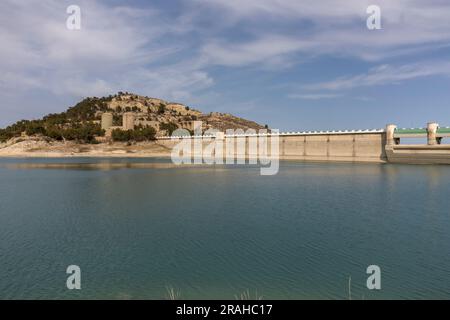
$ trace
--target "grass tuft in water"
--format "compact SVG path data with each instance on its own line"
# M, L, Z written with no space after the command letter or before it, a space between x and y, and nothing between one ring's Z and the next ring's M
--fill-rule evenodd
M235 295L235 299L238 300L263 300L263 296L258 294L258 292L259 291L255 290L254 296L251 296L250 292L248 289L243 292L237 295Z
M179 290L175 289L171 286L167 286L166 289L166 299L169 300L180 300L181 298L181 294Z

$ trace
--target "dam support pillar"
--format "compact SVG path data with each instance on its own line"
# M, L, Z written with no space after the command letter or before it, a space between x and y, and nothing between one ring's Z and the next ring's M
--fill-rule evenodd
M134 130L135 115L131 112L128 112L123 114L123 130Z
M431 122L427 124L427 139L428 145L435 145L440 144L440 140L441 139L437 138L437 130L439 126L438 124L434 122Z
M394 133L397 127L396 125L390 124L386 126L386 144L389 145L393 145L398 144L395 138L394 137Z
M101 129L106 130L108 130L113 124L113 117L112 113L103 113L101 116Z

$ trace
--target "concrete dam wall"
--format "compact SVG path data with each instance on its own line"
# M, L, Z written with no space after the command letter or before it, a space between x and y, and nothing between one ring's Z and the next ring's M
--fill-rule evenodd
M426 128L399 129L394 125L387 125L386 129L372 130L330 131L320 131L254 134L225 134L221 132L211 136L195 136L182 138L189 144L188 152L190 157L205 155L204 151L208 149L212 142L220 142L209 155L218 156L224 159L228 156L240 159L253 159L259 157L261 148L265 149L267 156L275 155L281 159L286 159L310 161L361 162L428 164L450 164L450 145L441 144L444 138L450 138L450 127L441 127L436 123L432 122L427 124ZM172 151L183 139L179 137L159 137L157 142ZM427 144L400 144L400 139L407 138L427 138Z
M385 133L382 129L369 131L317 132L293 133L280 133L278 136L278 150L276 150L280 159L287 159L313 161L333 161L356 162L386 162L385 143ZM250 159L258 156L259 149L250 147L258 143L261 135L224 135L222 145L223 149L222 153L224 158L231 152L233 157ZM191 155L196 155L195 141L201 144L203 151L216 137L194 137L189 138L191 145ZM170 137L157 139L159 143L171 149L181 142L181 138L171 138ZM271 135L267 134L267 154L272 155L272 149L274 149L270 141Z
M385 142L385 136L384 132L361 132L357 133L339 133L294 135L280 136L280 158L285 159L294 159L316 161L376 162L382 162L386 161L386 156L384 148Z

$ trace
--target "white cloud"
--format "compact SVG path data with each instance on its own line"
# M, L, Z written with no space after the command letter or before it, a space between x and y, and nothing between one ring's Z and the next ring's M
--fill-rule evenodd
M299 41L296 39L280 36L273 35L269 35L262 38L238 44L215 41L206 44L202 50L204 57L208 64L215 64L229 66L245 66L250 64L262 62L267 65L272 64L280 64L281 61L276 58L287 55L298 51L309 46L308 43Z
M151 93L160 90L167 96L172 96L171 92L189 91L204 87L213 82L205 72L200 72L189 64L181 67L167 59L184 49L182 42L165 40L178 32L173 29L173 22L166 21L157 10L149 8L141 9L123 6L118 7L108 6L96 1L78 1L81 8L81 30L75 31L67 30L65 22L67 16L65 4L60 1L51 0L44 2L39 1L31 2L5 0L0 5L0 35L4 41L0 53L0 66L3 76L0 85L0 90L4 92L15 90L20 93L30 89L44 90L55 94L76 96L103 95L120 90L138 90L151 89ZM167 72L172 64L173 72ZM163 64L159 62L166 59Z
M82 31L70 31L65 28L66 4L57 0L37 1L4 0L0 5L0 36L3 40L0 56L0 68L5 76L0 83L0 89L8 91L12 88L39 88L63 94L95 93L99 95L113 89L158 87L169 96L174 92L186 94L215 83L208 73L208 68L213 65L237 67L253 65L261 68L291 66L296 61L323 54L334 54L354 56L368 60L378 60L391 56L412 54L430 47L441 47L450 44L448 25L450 18L450 4L443 1L379 0L382 11L383 30L371 32L365 28L366 8L373 1L359 0L334 1L262 0L231 0L223 1L185 0L185 10L181 16L169 19L164 12L151 7L111 6L99 1L78 1L82 11ZM169 76L176 79L157 78L152 75ZM169 71L177 67L180 71ZM243 37L236 37L240 31Z
M323 93L317 93L310 94L312 93L307 94L303 93L295 93L287 95L289 96L287 97L293 99L314 100L329 99L338 98L342 96L341 94Z
M167 67L155 68L151 70L142 69L135 75L136 79L133 80L133 83L129 83L126 87L138 87L144 92L156 92L161 97L171 100L176 100L180 102L192 99L192 91L198 91L209 87L214 84L214 80L205 72L196 70L195 65L191 66L188 64L179 64L179 65Z
M246 40L237 41L219 32L213 42L204 44L204 50L212 63L230 66L239 66L269 60L276 57L279 61L283 55L287 60L294 53L310 56L336 54L342 56L356 57L363 60L380 60L401 55L408 55L445 46L450 43L450 34L448 30L448 21L450 21L450 2L421 0L378 0L377 4L381 7L383 29L371 31L366 28L366 8L374 2L370 0L352 0L340 1L332 0L310 1L288 0L234 0L220 1L198 0L194 2L199 10L213 10L211 15L218 20L221 29L232 30L239 26Z
M307 85L303 86L303 89L312 90L331 90L333 91L350 89L358 87L362 87L386 85L394 84L413 79L432 76L450 76L450 63L446 61L427 61L421 63L409 64L400 66L382 65L371 69L366 73L347 77L343 77L330 81Z

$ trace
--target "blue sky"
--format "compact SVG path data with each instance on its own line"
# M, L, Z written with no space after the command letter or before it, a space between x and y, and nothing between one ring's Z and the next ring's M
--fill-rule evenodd
M450 2L445 0L315 0L220 0L112 1L44 0L36 1L4 0L0 4L0 36L2 43L0 54L0 126L5 126L20 119L38 118L50 112L60 112L87 96L104 96L121 90L183 103L206 112L213 111L229 112L283 130L303 130L380 128L391 122L403 127L423 127L430 120L450 127ZM66 28L66 8L73 3L81 7L81 30L71 31ZM373 3L381 8L382 30L367 30L367 7Z

